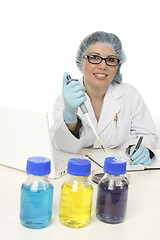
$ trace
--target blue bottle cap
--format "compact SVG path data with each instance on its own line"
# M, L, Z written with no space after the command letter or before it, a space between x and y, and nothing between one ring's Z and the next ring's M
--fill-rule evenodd
M107 157L109 158L105 158L103 170L105 170L103 171L109 174L118 175L127 173L126 172L126 160L114 157Z
M89 176L91 171L91 163L90 161L86 159L76 158L71 158L71 160L70 158L68 162L67 173L68 173L72 175L79 176Z
M30 174L38 176L46 175L50 173L51 171L51 163L50 159L44 157L38 156L34 156L36 157L31 157L27 159L27 164L26 171L29 175Z

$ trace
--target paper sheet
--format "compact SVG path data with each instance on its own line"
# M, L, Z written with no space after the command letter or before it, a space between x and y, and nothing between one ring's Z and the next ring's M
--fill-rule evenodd
M134 165L130 165L130 160L129 156L125 153L125 150L115 151L106 150L106 155L104 152L100 151L88 152L90 153L86 154L90 159L91 160L93 159L95 161L103 167L105 158L108 157L113 157L122 158L126 160L127 162L127 171L135 171L149 169L160 169L160 162L157 158L152 160L152 164L149 166L143 166L142 164ZM158 156L160 153L157 149Z

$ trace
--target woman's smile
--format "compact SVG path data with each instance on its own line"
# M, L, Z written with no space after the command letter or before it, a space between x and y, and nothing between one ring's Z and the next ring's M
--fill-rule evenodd
M92 75L96 76L94 77L100 80L105 80L106 79L108 75L103 73L95 73Z

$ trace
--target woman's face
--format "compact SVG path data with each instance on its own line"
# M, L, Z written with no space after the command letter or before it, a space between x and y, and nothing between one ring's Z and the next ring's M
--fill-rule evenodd
M87 58L83 58L82 71L83 69L84 79L84 85L87 87L91 86L90 87L107 89L109 83L113 80L116 73L117 67L118 66L109 66L105 63L104 59L100 64L93 64L89 62ZM101 44L97 44L90 48L85 54L85 56L88 55L95 55L100 56L104 58L111 57L116 57L116 55L113 50L109 47L105 45Z

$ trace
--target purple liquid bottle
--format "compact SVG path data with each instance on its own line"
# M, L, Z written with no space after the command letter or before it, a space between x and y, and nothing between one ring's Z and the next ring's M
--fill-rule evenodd
M98 193L97 197L96 214L98 219L104 222L113 224L122 222L123 221L125 216L127 203L128 193L128 184L124 175L126 172L126 161L118 158L110 157L105 159L104 166L103 170L104 168L105 175L100 181L98 185Z

